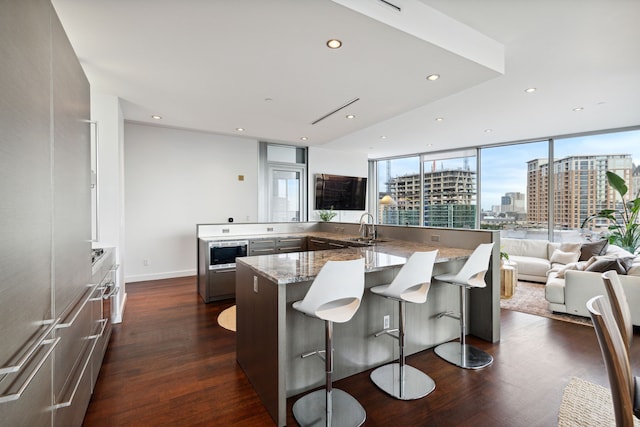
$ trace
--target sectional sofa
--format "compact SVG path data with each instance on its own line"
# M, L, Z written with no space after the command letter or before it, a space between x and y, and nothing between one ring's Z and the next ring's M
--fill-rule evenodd
M500 249L509 255L509 261L517 263L519 280L545 283L545 297L551 311L589 317L585 303L593 296L606 294L601 277L602 272L613 269L618 271L630 305L633 325L640 326L640 255L636 256L615 245L610 245L605 241L578 243L558 243L541 240L502 238Z

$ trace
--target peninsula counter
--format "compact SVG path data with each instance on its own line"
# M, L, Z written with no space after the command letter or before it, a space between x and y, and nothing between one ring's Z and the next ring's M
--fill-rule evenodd
M318 272L328 260L365 259L365 290L361 306L350 322L334 325L334 379L338 380L397 359L398 347L396 341L388 336L374 337L375 333L383 329L383 317L389 314L392 328L397 324L399 306L391 300L371 295L367 288L381 284L390 283L409 255L416 251L439 250L433 275L458 270L473 250L429 245L425 243L392 240L375 246L237 258L236 278L237 332L237 360L278 426L286 425L286 398L324 384L324 362L317 357L301 358L301 354L324 348L324 322L304 315L292 308L292 303L303 298ZM437 313L459 308L459 291L457 287L432 280L426 304L407 304L407 327L405 353L409 355L456 338L459 333L458 321L446 317L436 320ZM487 278L489 294L494 293L490 271ZM488 316L487 323L493 322L492 316Z

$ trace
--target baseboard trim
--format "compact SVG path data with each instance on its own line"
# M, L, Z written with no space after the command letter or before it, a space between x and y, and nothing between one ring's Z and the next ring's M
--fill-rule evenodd
M196 275L196 269L188 270L166 272L160 273L140 275L125 276L125 283L138 282L142 281L157 280L182 277L191 276Z

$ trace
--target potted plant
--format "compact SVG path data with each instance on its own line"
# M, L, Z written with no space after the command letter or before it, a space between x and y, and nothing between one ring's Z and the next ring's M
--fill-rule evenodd
M320 210L319 213L320 219L327 222L332 220L332 219L338 214L332 210L334 209L331 209L327 210Z
M500 253L500 257L501 263L511 264L509 262L509 254L506 252L501 250Z
M638 222L638 218L640 214L640 197L625 202L625 196L628 192L628 188L623 178L611 171L606 171L608 183L620 196L623 209L604 209L587 217L582 224L581 228L584 228L586 223L595 218L601 218L610 220L608 238L609 244L614 244L634 254L640 246L640 230Z

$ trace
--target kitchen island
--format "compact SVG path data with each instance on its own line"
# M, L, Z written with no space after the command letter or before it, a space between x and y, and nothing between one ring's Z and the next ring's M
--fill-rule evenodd
M382 330L384 316L390 316L391 326L397 325L398 305L390 300L370 295L368 288L390 282L412 252L439 249L433 275L457 270L473 250L430 245L426 243L390 240L373 246L238 258L236 276L237 330L237 359L277 425L286 425L286 398L324 384L324 362L316 357L301 359L301 354L324 348L324 323L294 310L291 305L304 297L317 273L328 260L365 259L365 291L360 309L349 323L335 324L334 347L334 379L338 380L397 359L398 348L395 339L384 336L375 339L374 334ZM435 319L439 312L458 309L459 291L457 287L433 280L426 304L408 304L406 321L408 326L405 351L407 355L428 349L438 344L457 338L459 331L458 321L448 318ZM487 277L489 296L495 292L490 272ZM495 316L487 315L485 329L491 329ZM474 305L482 304L485 299L479 298ZM499 282L495 296L499 298ZM473 311L474 300L469 305ZM487 313L494 309L487 306Z

